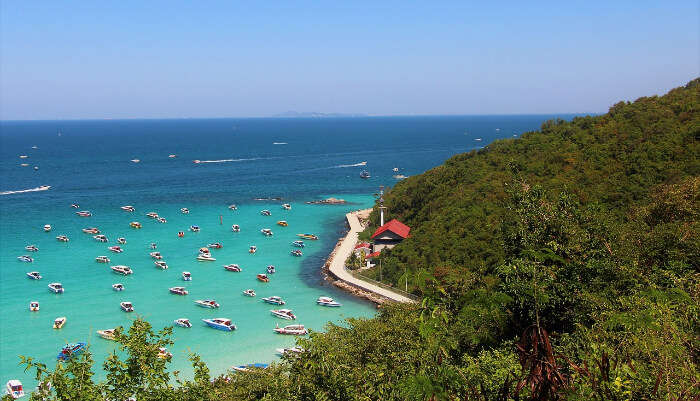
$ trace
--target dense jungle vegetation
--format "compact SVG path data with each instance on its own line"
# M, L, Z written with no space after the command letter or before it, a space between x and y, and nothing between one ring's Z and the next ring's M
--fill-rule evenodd
M412 226L411 237L381 256L384 282L401 287L408 281L409 290L423 298L420 305L396 305L381 309L376 319L349 319L347 327L333 325L298 342L306 351L263 370L212 378L204 362L192 354L194 380L176 380L166 369L168 362L157 358L158 347L169 344L169 328L157 333L141 319L117 338L124 349L105 361L106 380L98 383L92 380L90 352L50 369L27 358L22 361L43 381L51 381L54 390L33 399L82 400L172 400L700 400L700 245L698 215L700 211L700 78L664 95L615 104L606 115L545 122L540 131L523 134L521 138L497 141L480 150L455 156L441 166L399 183L384 196L390 216Z

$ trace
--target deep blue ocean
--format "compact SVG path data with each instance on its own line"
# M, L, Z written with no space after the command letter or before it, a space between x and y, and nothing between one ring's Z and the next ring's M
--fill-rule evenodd
M205 119L0 122L0 382L19 377L29 389L34 380L18 364L20 354L32 356L52 366L59 348L67 342L88 341L98 366L115 345L94 335L96 330L128 325L136 314L146 317L157 329L172 324L173 318L188 317L195 326L189 329L175 327L172 368L188 374L187 351L199 352L215 374L241 363L275 361L275 348L293 344L294 339L272 333L275 324L289 324L270 315L271 306L260 302L260 296L281 295L305 326L321 331L327 322L341 323L347 317L372 317L375 305L352 297L323 282L319 268L344 230L344 213L371 206L380 185L393 186L396 174L410 176L422 173L458 153L482 147L499 138L510 138L540 127L545 120L556 117L569 119L571 115L525 116L388 117L308 119ZM301 259L289 255L291 241L305 231L319 235L320 241L308 242ZM230 317L239 328L231 334L210 329L200 321L206 317ZM127 264L136 272L130 277L115 276L105 264L94 263L97 255L109 256L114 264ZM213 251L216 262L196 262L197 248L218 240L225 248ZM165 271L157 269L148 255L150 242L155 242L171 268ZM308 205L304 202L331 196L343 198L350 202L342 206ZM319 295L331 295L343 304L342 308L320 308L314 302ZM98 227L110 240L105 245L80 231L85 227ZM214 298L222 305L217 311L195 307L193 299ZM271 263L278 269L267 285L254 280ZM120 236L126 237L125 252L115 255L106 249ZM130 315L119 310L119 301L133 301L137 312ZM62 282L67 292L59 295L48 292L47 283ZM191 294L181 297L167 293L170 286L186 286ZM92 218L77 217L72 202L93 213ZM144 215L152 210L167 218L167 223L157 223ZM51 324L58 315L69 319L61 330L53 330ZM222 264L240 263L243 273L225 272ZM41 281L28 280L24 273L35 270L45 276ZM175 236L193 224L201 226L201 232ZM242 289L256 288L257 298L242 297ZM16 257L27 253L36 259L31 264L18 261ZM186 283L179 276L184 270L192 272L194 280ZM272 228L275 235L269 239L260 234L260 228ZM18 192L43 185L51 185L48 191ZM29 301L41 302L39 312L29 312ZM124 292L112 292L111 283L124 283ZM61 244L54 237L65 233L71 242ZM141 231L129 228L131 220L143 223ZM31 254L23 248L35 243L40 251ZM119 209L123 205L134 205L137 211L129 213ZM360 171L367 169L372 178L359 179ZM230 225L239 223L242 232L233 234ZM288 220L289 227L277 227L276 220ZM255 256L247 252L249 245L259 246ZM271 209L271 217L260 216L260 209ZM41 227L50 223L54 229L46 234ZM292 203L292 210L282 210L281 203ZM238 211L228 211L228 204L238 204ZM191 209L190 215L180 214L182 206ZM282 198L278 200L259 200L255 198Z

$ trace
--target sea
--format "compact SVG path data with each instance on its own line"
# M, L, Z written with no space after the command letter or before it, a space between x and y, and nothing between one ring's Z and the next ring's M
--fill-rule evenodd
M193 375L188 359L190 351L199 354L214 374L224 373L232 366L250 363L270 363L278 360L275 348L294 346L295 338L274 333L273 328L297 322L315 331L323 331L327 324L345 325L348 318L370 318L377 312L374 304L342 292L323 280L320 268L345 230L344 213L372 206L381 186L392 187L404 176L417 175L440 164L453 155L485 146L496 139L516 137L552 118L570 119L573 115L520 115L513 116L197 119L47 121L2 121L0 130L0 382L19 378L28 389L34 386L33 374L18 364L23 354L54 367L59 349L68 342L86 341L94 357L96 378L102 378L101 364L117 345L98 336L96 330L127 326L138 316L147 319L157 331L183 317L194 323L192 328L173 327L170 370L180 370L182 378ZM298 317L294 322L275 318L269 311L277 307L261 302L261 297L280 295ZM230 318L238 329L228 333L207 327L200 319L216 317ZM314 233L320 239L306 242L301 258L289 255L298 233ZM196 261L199 248L217 241L224 247L210 251L216 262ZM170 268L161 271L149 255L154 242ZM337 309L318 306L315 301L319 296L331 296L343 305ZM109 243L98 242L80 229L97 226ZM344 205L321 205L305 203L330 197L346 199ZM193 304L196 299L216 299L220 309L204 309ZM135 273L126 277L112 273L110 265L129 265ZM268 284L256 280L256 274L265 272L268 264L277 267ZM113 253L106 249L119 237L125 237L124 253ZM62 282L64 294L49 293L48 283ZM189 294L181 297L168 292L174 286L185 286ZM53 319L64 316L68 319L63 329L52 329ZM131 313L122 312L119 303L130 300L136 309ZM239 264L243 272L226 272L223 264ZM161 224L145 215L152 211L168 220ZM30 281L25 273L37 270L44 278ZM111 264L96 263L96 256L109 256ZM243 289L255 289L257 297L242 296ZM40 311L30 312L29 302L39 301ZM35 258L30 264L16 259L23 254ZM192 281L182 281L182 271L192 272ZM112 291L113 283L123 283L125 291ZM261 235L261 228L272 228L273 237ZM40 248L36 253L24 250L30 243ZM76 211L91 211L92 217L79 217ZM358 177L364 169L372 175L368 180ZM135 212L122 211L123 205L134 205ZM68 235L70 242L56 241L58 235ZM129 227L134 220L142 224L141 230ZM201 232L188 231L191 225L199 225ZM255 255L248 252L250 245L258 246ZM287 228L276 224L280 219L288 222ZM232 224L239 224L240 232L231 231ZM291 210L282 209L282 203L290 203ZM272 216L260 215L267 208ZM42 228L50 223L50 233Z

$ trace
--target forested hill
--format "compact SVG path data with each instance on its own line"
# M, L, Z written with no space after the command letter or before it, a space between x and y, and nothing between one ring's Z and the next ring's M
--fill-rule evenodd
M384 274L390 282L397 283L406 270L432 272L435 267L448 267L473 270L490 270L504 260L504 234L502 225L508 213L508 185L516 181L539 186L551 197L564 190L570 193L575 200L587 205L594 204L609 211L617 218L625 220L632 206L644 204L650 197L650 192L662 184L680 183L685 177L697 176L700 171L699 155L700 115L698 108L700 93L700 79L695 79L683 87L674 89L664 96L643 97L631 103L621 102L611 107L607 114L593 117L578 117L570 122L560 120L544 122L540 131L523 134L521 138L497 141L480 150L458 155L436 168L398 183L385 197L390 218L397 218L412 227L411 237L394 250L384 261Z

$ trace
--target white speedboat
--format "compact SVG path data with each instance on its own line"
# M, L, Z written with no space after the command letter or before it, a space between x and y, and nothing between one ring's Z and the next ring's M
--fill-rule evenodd
M127 242L125 238L123 237L119 237L119 239L118 237L116 241L117 243L118 244L126 244Z
M294 325L289 325L282 328L276 327L273 331L279 334L292 335L304 335L308 334L308 330L302 325L298 324Z
M237 206L234 204L232 204L228 206L229 211L230 210L235 210L233 211L237 210Z
M160 252L156 251L152 252L149 253L149 254L153 259L157 260L161 260L162 258L162 256Z
M25 392L24 392L22 383L18 380L14 379L10 380L6 383L6 387L5 391L7 395L13 399L18 399L25 396Z
M55 282L57 283L52 283L48 284L49 291L56 293L63 293L65 290L61 283Z
M225 269L232 272L241 272L242 270L238 264L228 264L230 265L225 265L223 266L224 268Z
M82 231L83 233L90 234L100 234L100 230L98 228L94 227L90 228L83 228Z
M109 263L110 261L110 259L106 256L99 256L94 260L99 263Z
M130 161L134 163L139 163L140 161L140 159L131 159Z
M98 235L94 235L93 237L96 241L101 242L108 242L108 238L104 235L100 234Z
M65 317L59 317L54 320L53 328L56 329L60 329L64 326L67 321L67 318Z
M201 253L197 256L197 260L200 261L215 261L217 260L210 255L211 254L205 254Z
M271 296L269 297L265 297L261 298L261 300L267 303L277 305L284 305L285 301L279 296Z
M202 319L207 325L213 328L220 330L227 331L232 331L237 329L236 325L232 323L230 319L224 318L215 318L211 319Z
M237 224L233 224L231 227L232 231L235 232L240 232L240 226Z
M166 218L162 217L158 217L157 220L160 223L167 223L167 222Z
M116 265L114 266L110 266L111 269L114 273L122 275L128 275L133 274L133 273L132 269L128 266L120 265Z
M71 203L71 208L79 209L80 208L79 204L77 204L73 203L72 205Z
M261 215L266 216L271 216L271 212L268 210L261 210L260 213Z
M305 245L303 241L299 240L296 240L292 242L292 245L296 247L303 248L305 247Z
M200 227L197 225L191 225L189 229L190 231L194 232L198 232L200 231Z
M61 242L69 242L69 238L65 235L60 235L56 237L57 240Z
M276 310L270 310L271 314L277 317L284 319L290 320L294 320L297 318L296 317L290 309L280 309Z
M286 210L291 210L291 205L287 203L283 204L282 203L282 208Z
M43 228L45 232L48 232L52 230L52 226L49 224L45 224Z
M154 250L157 249L157 244L155 243L151 243L150 246L150 248Z
M91 217L92 215L90 211L80 211L75 213L81 217Z
M167 348L163 347L160 347L159 350L157 357L161 359L165 359L168 360L172 358L173 354L168 351Z
M98 335L102 338L107 340L114 341L116 340L115 336L116 328L111 328L113 329L98 330L96 331Z
M27 275L29 279L38 280L42 279L42 277L39 272L35 271L31 271L33 272L27 272L26 275Z
M154 263L156 266L157 267L163 270L169 269L168 268L168 266L166 262L161 260L156 260Z
M370 173L368 171L364 170L360 173L360 178L365 179L367 179L371 177Z
M182 272L182 277L183 281L192 281L192 276L190 272L186 271Z
M182 214L189 214L189 212L190 212L188 208L181 208L180 210Z
M206 247L202 247L200 248L199 248L198 252L201 254L210 254L210 250Z
M251 297L255 297L256 295L255 291L252 289L247 289L243 291L243 295Z
M204 300L195 300L194 303L201 307L210 308L214 309L215 308L219 308L220 306L215 300L211 299L208 299Z
M281 356L297 355L305 351L304 350L304 349L300 347L296 346L295 347L289 348L278 348L276 349L276 353Z
M36 252L40 249L34 245L27 245L26 247L25 245L25 250L32 252Z
M318 305L330 307L337 307L341 306L341 304L333 300L333 298L328 297L324 296L320 296L316 301Z
M272 265L268 265L267 268L268 275L269 274L274 274L276 272L275 268L276 267Z
M242 372L242 373L251 371L253 369L264 369L268 368L269 364L259 363L251 363L246 365L232 366L231 369L237 372Z
M392 171L394 172L398 172L399 170L399 168L395 167L394 167Z
M268 236L273 236L273 233L271 229L267 228L264 228L260 230L263 235Z
M19 261L26 262L30 263L33 262L33 258L27 255L20 255L22 256L18 256L17 258Z
M158 213L154 212L149 212L145 215L148 217L152 219L157 219L159 217Z
M125 302L120 302L120 307L123 311L128 312L132 312L134 311L134 307L132 303L127 301L123 301Z
M135 208L134 207L130 205L125 205L127 206L121 206L121 209L128 212L134 212L135 210Z
M117 246L112 246L108 247L109 250L115 253L119 253L123 252L123 250L120 246L116 245Z
M191 322L186 318L179 318L173 321L178 326L186 328L191 328L192 326Z
M303 255L302 251L297 249L298 250L293 250L289 253L293 256L295 256L299 257Z
M170 293L177 295L187 295L188 293L188 291L184 288L186 287L172 287L170 288L169 289Z
M130 222L129 226L135 229L139 229L142 228L142 224L141 223L137 221Z
M40 310L40 306L38 301L31 301L29 305L29 310L32 311L38 311Z
M217 242L213 243L211 243L206 246L213 249L222 249L223 247L223 245L221 243Z
M126 290L123 284L119 283L114 283L116 284L112 284L112 286L113 290L118 292Z
M178 156L175 154L171 154L167 157L171 158L175 158Z
M254 245L251 245L249 249L249 253L253 254L256 253L257 249L258 248Z

